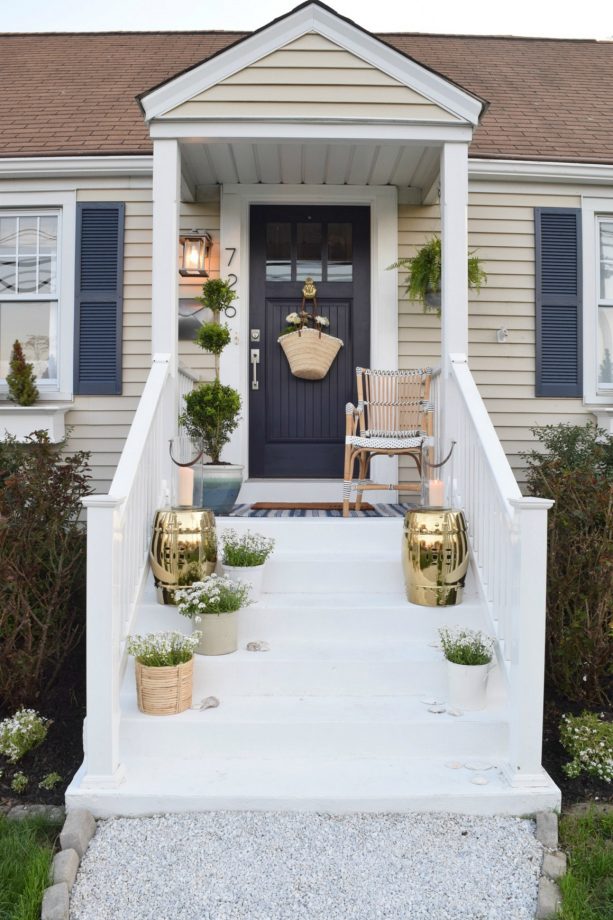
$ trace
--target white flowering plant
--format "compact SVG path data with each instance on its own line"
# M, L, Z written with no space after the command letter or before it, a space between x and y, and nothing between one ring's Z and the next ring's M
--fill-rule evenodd
M250 604L251 600L249 595L250 585L236 582L225 576L220 576L213 574L189 587L175 592L178 602L177 609L180 614L191 619L208 614L217 614L233 612Z
M192 659L200 637L199 633L195 632L187 636L178 632L161 632L144 635L135 634L127 638L127 651L141 664L148 667L169 667L188 662Z
M281 336L307 328L312 328L318 330L320 335L326 329L330 326L330 319L318 313L302 310L299 312L292 312L286 316L285 320L287 325L280 333Z
M481 665L488 664L493 658L493 640L482 632L456 627L439 629L439 636L442 649L446 659L453 663L463 665Z
M240 535L233 529L227 529L221 533L222 555L222 561L225 565L239 567L251 567L263 565L268 557L273 551L275 544L275 540L249 530Z
M613 782L613 722L605 720L604 714L584 712L577 716L563 714L560 726L560 738L563 746L571 757L571 761L563 766L564 772L573 779L583 772L608 782Z
M4 755L12 763L16 763L30 750L45 740L51 721L41 715L32 709L21 708L11 717L4 719L0 724L0 754Z

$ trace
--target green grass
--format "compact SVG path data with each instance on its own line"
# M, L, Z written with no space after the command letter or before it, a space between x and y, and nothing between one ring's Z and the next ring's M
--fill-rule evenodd
M564 902L557 920L610 920L613 916L613 814L599 814L592 811L586 815L579 816L567 815L560 819L560 846L567 852L569 859L569 871L560 883Z
M54 842L59 831L58 826L40 818L35 818L18 821L10 821L0 816L0 920L38 920L43 892L48 883L48 874L54 851Z

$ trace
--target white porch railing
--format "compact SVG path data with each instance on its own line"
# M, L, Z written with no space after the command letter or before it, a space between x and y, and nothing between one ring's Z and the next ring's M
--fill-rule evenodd
M444 405L444 437L446 444L456 441L452 469L451 498L454 505L465 509L476 576L501 648L501 662L507 677L510 693L510 777L515 784L537 785L542 775L541 766L547 548L547 510L552 506L550 501L522 496L508 461L464 356L451 354L449 374L443 381Z
M122 773L118 758L119 692L125 659L123 640L129 631L148 569L149 534L155 509L168 501L171 467L168 451L168 431L173 432L176 422L175 380L170 374L170 355L156 355L134 418L108 495L92 495L83 501L87 511L87 714L85 737L87 773L83 783L93 787L121 782Z

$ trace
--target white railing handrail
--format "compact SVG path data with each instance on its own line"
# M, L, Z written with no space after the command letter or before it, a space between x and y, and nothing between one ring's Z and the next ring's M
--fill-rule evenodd
M513 513L511 500L521 499L522 495L506 455L468 365L466 354L451 354L450 359L450 370L456 381L465 406L480 440L485 458L502 499L511 517Z
M152 366L142 394L115 473L108 493L115 498L127 498L136 479L147 441L147 437L153 425L169 372L170 354L156 354L153 358Z
M199 378L193 371L180 362L178 366L178 372L179 376L183 376L187 378L194 383L198 382Z

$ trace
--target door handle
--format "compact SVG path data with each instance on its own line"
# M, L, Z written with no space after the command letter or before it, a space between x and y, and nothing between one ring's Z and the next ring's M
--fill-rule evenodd
M259 383L257 373L257 368L260 362L260 349L250 349L250 358L252 369L252 373L251 390L259 390Z

